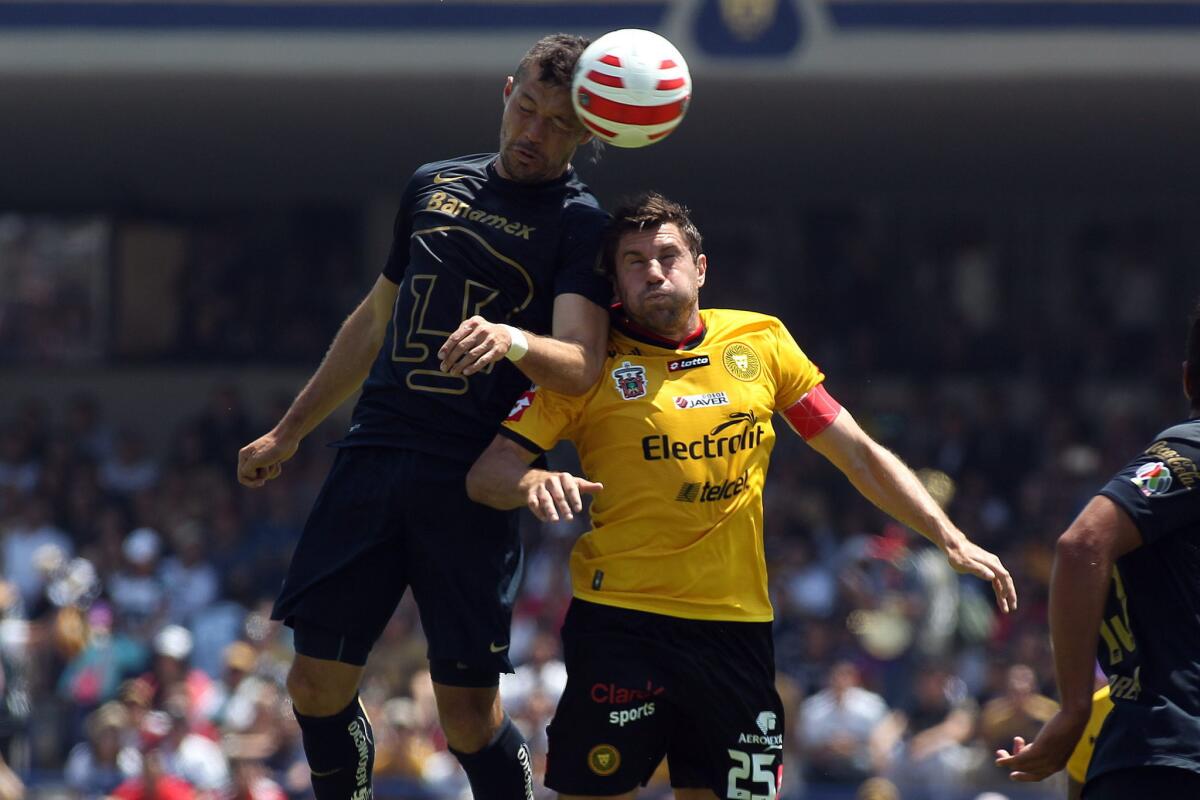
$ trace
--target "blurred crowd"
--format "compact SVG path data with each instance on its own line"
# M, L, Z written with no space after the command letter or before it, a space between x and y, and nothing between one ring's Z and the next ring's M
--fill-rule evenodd
M787 710L785 798L891 800L1060 797L1061 786L1014 787L990 764L993 750L1034 734L1055 709L1045 605L1055 537L1110 474L1185 409L1176 389L1187 299L1200 287L1171 283L1184 269L1139 226L1081 228L1050 265L1017 268L1004 239L957 229L893 252L888 225L865 211L815 220L806 236L771 249L710 234L712 272L704 303L764 308L781 315L828 377L829 388L872 434L901 455L971 538L1000 554L1016 578L1021 608L999 617L987 585L953 574L938 551L864 502L841 476L782 427L766 491L766 545L774 604L779 687ZM292 652L289 632L267 616L310 505L326 473L339 420L314 431L280 478L253 492L233 480L237 450L277 419L289 397L265 408L247 408L241 386L216 385L192 408L166 409L171 438L152 441L115 408L87 393L51 402L33 387L0 426L0 800L26 796L270 800L309 798L308 774L283 683ZM379 798L459 798L467 785L439 730L419 619L406 598L371 656L361 694L375 725ZM504 702L544 766L545 730L565 681L557 633L570 596L566 557L582 522L548 526L524 519L527 567L510 650L518 671L501 683ZM260 297L196 275L197 298ZM249 351L212 342L206 356L239 360ZM327 337L295 345L315 364ZM1067 291L1059 282L1085 269L1095 278ZM644 796L667 796L666 776L657 774ZM797 265L795 281L778 281L784 255ZM778 292L759 291L773 269Z

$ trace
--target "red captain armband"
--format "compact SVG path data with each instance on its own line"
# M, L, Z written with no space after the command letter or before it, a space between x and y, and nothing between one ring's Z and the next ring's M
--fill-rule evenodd
M822 432L836 419L842 408L838 402L828 393L823 384L819 384L804 395L796 402L782 413L797 434L807 441Z

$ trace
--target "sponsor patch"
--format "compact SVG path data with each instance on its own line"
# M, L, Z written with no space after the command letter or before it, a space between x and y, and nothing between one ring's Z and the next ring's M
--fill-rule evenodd
M655 686L651 680L647 680L645 687L623 687L613 683L595 683L591 688L590 695L592 702L599 704L616 705L624 705L635 702L647 700L662 694L667 690L662 686Z
M1200 471L1194 461L1170 447L1166 441L1157 441L1146 451L1147 455L1155 456L1164 462L1174 478L1179 480L1185 487L1190 488L1200 480Z
M696 355L672 360L667 363L668 372L673 372L696 368L709 366L711 361L708 355Z
M775 712L771 711L764 711L759 713L756 722L758 728L765 736L774 730L777 722L777 716Z
M592 748L587 755L588 766L596 775L607 776L614 774L620 766L620 753L613 745L601 744Z
M674 401L676 406L681 409L699 408L717 406L728 405L730 401L726 392L708 392L710 393L682 396L675 396Z
M655 703L651 702L647 702L636 708L611 711L609 715L609 724L623 727L627 724L636 722L646 717L653 716L656 710Z
M1149 497L1163 494L1168 490L1173 482L1171 472L1163 462L1159 461L1145 464L1138 468L1134 477L1129 480L1137 487L1143 495Z
M646 370L643 366L633 364L629 361L624 361L621 366L613 370L611 374L617 389L624 400L631 400L643 397L647 394Z
M679 502L696 502L705 503L726 500L738 495L748 488L749 476L747 469L736 479L727 478L721 483L706 482L684 482L674 499Z
M519 421L525 412L532 404L536 391L536 386L526 391L516 400L505 421Z
M758 377L761 371L761 365L759 357L751 347L741 342L733 342L726 347L723 353L722 362L728 372L734 377L742 381L753 381Z

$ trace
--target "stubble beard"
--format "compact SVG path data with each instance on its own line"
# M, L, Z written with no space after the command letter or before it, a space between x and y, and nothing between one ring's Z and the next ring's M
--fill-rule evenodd
M665 338L680 338L687 335L691 313L697 299L696 294L687 299L683 299L666 306L661 305L648 308L644 305L633 314L626 303L626 313L635 324L654 332Z

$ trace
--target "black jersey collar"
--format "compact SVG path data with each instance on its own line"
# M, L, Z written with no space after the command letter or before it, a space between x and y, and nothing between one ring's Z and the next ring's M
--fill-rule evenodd
M635 323L627 318L620 303L614 303L611 308L611 315L612 325L624 334L637 341L658 347L673 350L692 350L699 346L705 338L706 328L702 317L696 329L680 340L667 339Z
M486 170L488 179L507 190L521 192L536 192L551 188L563 187L574 178L575 174L573 166L569 165L561 176L546 181L533 183L513 181L502 176L495 167L499 157L498 153L487 163Z

